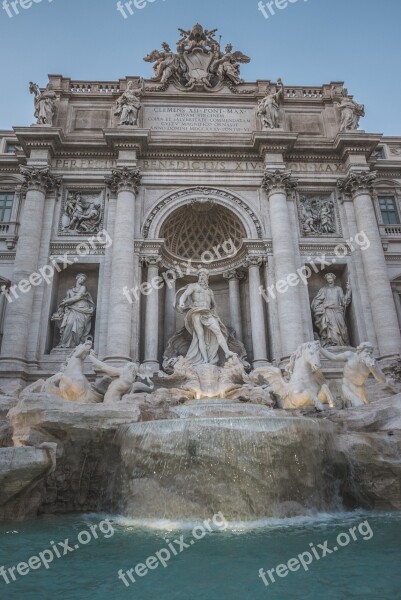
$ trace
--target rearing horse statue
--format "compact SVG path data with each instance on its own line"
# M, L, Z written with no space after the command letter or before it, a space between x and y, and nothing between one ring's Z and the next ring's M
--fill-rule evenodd
M288 409L295 409L313 407L320 411L324 410L323 404L328 404L330 408L335 408L335 399L329 388L321 371L320 342L309 342L300 346L290 358L290 362L285 369L288 376L288 381L285 380L280 369L272 366L256 369L251 375L253 380L258 379L265 379L271 386L273 391L279 398L279 408Z

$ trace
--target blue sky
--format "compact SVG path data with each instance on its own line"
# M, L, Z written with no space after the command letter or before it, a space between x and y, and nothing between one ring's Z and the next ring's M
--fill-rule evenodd
M188 29L198 21L208 28L218 28L224 43L232 42L236 48L252 57L252 63L243 67L242 73L246 80L282 78L286 85L315 85L343 80L357 101L366 104L367 117L360 123L366 131L401 136L401 97L400 40L401 0L294 0L267 20L258 9L258 0L154 0L125 20L116 9L116 0L36 0L35 4L10 18L0 7L0 35L2 51L0 57L0 78L2 89L0 96L0 129L32 124L32 98L27 90L30 79L42 86L47 82L47 73L60 74L76 79L114 80L127 75L140 75L148 77L152 74L151 65L144 62L142 57L165 41L174 45L179 38L177 27Z

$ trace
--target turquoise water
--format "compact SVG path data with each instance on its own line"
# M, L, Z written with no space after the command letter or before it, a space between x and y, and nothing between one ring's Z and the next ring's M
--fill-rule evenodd
M108 516L95 515L46 518L38 521L0 526L0 564L8 568L27 561L51 546L50 542L64 542L67 537L73 552L61 545L57 547L62 555L65 550L67 555L55 559L47 570L43 567L30 571L23 576L14 571L17 580L6 585L4 578L0 576L0 599L15 600L115 600L134 598L140 600L166 599L171 600L368 600L401 600L401 515L357 512L355 513L265 521L246 526L232 524L226 529L222 517L209 524L214 531L195 541L191 524L170 523L144 524L109 516L111 525L103 522L101 531L97 529L98 540L93 538L89 525L97 525ZM118 577L118 570L128 571L163 549L168 550L169 542L178 554L172 556L165 569L161 564L141 577L132 572L136 581L127 588ZM327 540L329 549L336 547L338 535L348 532L349 544L311 563L307 572L301 566L294 572L288 570L288 561L311 549L311 543L320 557L324 551L318 547ZM272 573L277 581L266 587L258 575L259 569L270 570L285 562L288 574L281 578ZM80 532L83 545L75 549ZM194 535L200 537L205 533L199 528ZM177 543L180 539L190 547L184 548ZM348 538L341 536L339 542L345 544ZM348 531L354 527L353 534L356 541ZM304 554L304 563L310 560ZM32 561L34 568L39 563ZM155 566L151 559L148 564Z

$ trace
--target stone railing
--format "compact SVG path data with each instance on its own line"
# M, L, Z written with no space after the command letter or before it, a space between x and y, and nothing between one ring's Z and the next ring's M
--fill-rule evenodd
M10 250L14 249L18 238L18 230L19 224L15 221L11 221L9 222L0 222L0 241L5 241L8 249Z
M306 99L310 98L311 99L323 99L323 93L322 88L287 88L285 91L285 97L289 99L293 98Z
M401 239L401 224L396 224L394 225L382 225L380 226L381 234L382 236L389 237L400 237Z
M72 93L89 94L87 93L94 94L96 93L103 94L120 93L120 89L119 84L114 82L108 83L97 83L75 82L70 82L70 90Z

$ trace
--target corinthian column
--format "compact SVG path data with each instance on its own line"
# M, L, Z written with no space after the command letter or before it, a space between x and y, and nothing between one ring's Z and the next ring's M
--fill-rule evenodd
M253 256L249 256L246 261L246 265L249 271L249 290L250 302L251 322L252 340L254 357L253 366L256 368L268 364L267 355L266 332L263 304L263 300L260 291L261 284L260 275L260 269L264 262L263 257Z
M243 341L243 335L241 314L239 282L244 279L244 274L234 269L227 272L222 276L229 281L229 299L230 305L231 325L234 329L238 340Z
M27 167L21 167L21 172L24 178L27 191L23 210L15 261L12 285L28 280L39 268L39 257L46 193L59 185L60 181L52 176L48 167L41 168ZM24 361L26 357L27 335L32 318L32 312L34 296L33 288L25 293L18 293L18 298L9 297L13 300L7 308L2 349L2 359L16 359Z
M143 258L143 264L147 266L148 271L147 282L147 291L145 321L145 357L144 362L156 372L159 370L158 352L159 342L159 291L164 284L164 280L159 275L159 265L161 262L161 257L157 255L149 256Z
M296 273L298 267L295 258L295 248L291 229L287 198L287 192L293 189L296 185L296 181L291 178L291 172L277 170L265 173L262 185L266 191L269 199L270 219L274 259L276 286L283 280L287 281L288 276ZM290 356L304 341L302 322L302 306L300 300L299 289L284 284L281 293L276 289L279 322L282 353L286 357Z
M401 339L399 326L384 253L372 197L373 187L376 176L375 172L358 171L349 173L347 178L339 182L339 187L342 192L352 198L354 207L358 233L365 233L369 241L369 247L361 251L364 270L373 320L381 357L400 353L401 347Z
M130 360L131 350L132 320L132 306L129 301L129 292L134 286L134 245L135 223L135 200L140 184L141 175L138 169L128 169L127 167L113 170L112 175L106 179L106 183L117 196L116 213L112 252L112 268L110 292L109 317L107 343L107 360Z

